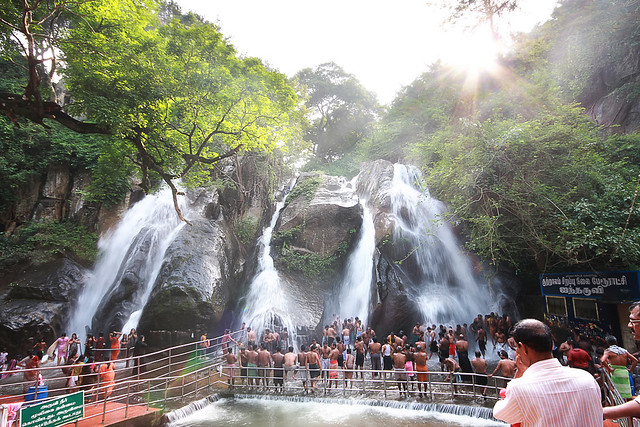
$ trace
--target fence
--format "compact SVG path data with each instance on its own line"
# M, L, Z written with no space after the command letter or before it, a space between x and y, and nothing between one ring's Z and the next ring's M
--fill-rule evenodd
M210 340L186 344L138 356L119 359L116 361L115 382L105 382L99 372L80 376L81 382L77 389L85 390L85 403L94 407L102 405L101 411L96 411L82 419L100 418L102 423L109 413L124 410L124 417L128 417L131 408L165 407L169 401L188 399L213 386L226 383L218 378L217 368L221 363L222 352L226 345L221 336ZM10 371L2 371L4 375L17 375L41 374L46 382L46 388L38 385L35 381L13 380L0 384L0 404L8 404L28 400L32 403L41 402L76 390L68 385L69 376L55 374L64 368L73 369L79 365L67 365L65 366L47 366L35 369L25 369ZM241 331L230 334L237 341ZM95 362L96 368L109 362ZM38 398L40 393L47 393L46 397ZM208 348L203 347L204 342L211 344ZM7 413L3 410L0 417ZM109 403L118 403L115 407Z
M297 394L312 390L312 379L303 384L302 374L310 378L309 368L299 367L294 371L271 367L257 367L263 376L253 376L251 371L227 366L222 357L227 345L220 336L208 341L212 346L203 348L204 342L189 343L140 356L117 359L115 373L116 381L112 383L103 381L99 373L90 374L98 381L88 386L82 384L77 388L85 390L86 404L98 409L82 418L104 421L110 412L123 411L126 419L134 408L148 410L154 407L166 408L170 402L194 399L211 394L211 389L231 387L234 393L253 393L257 390L273 393ZM356 370L337 369L338 379L330 378L331 369L313 381L314 393L330 396L339 393L343 396L355 396L379 399L393 399L403 395L416 398L460 398L496 400L500 399L500 391L509 379L472 373L427 372L360 369ZM64 366L48 366L33 370L5 371L1 373L18 375L36 371L43 374L47 384L48 397L38 400L38 389L25 393L25 387L35 386L34 381L11 381L0 385L0 403L20 402L30 395L35 396L34 403L75 391L68 387L68 377L54 374ZM603 378L606 402L610 405L624 403L605 371ZM1 418L6 416L6 411L0 404L0 426L4 426ZM631 420L620 420L621 426L633 426ZM237 341L242 337L238 331L230 335ZM417 375L426 375L425 381L417 381ZM408 374L415 379L403 379Z
M328 378L332 369L326 370L314 382L318 381L313 392L325 395L340 392L344 395L355 395L385 399L398 397L398 394L404 394L408 396L433 398L439 396L454 398L466 397L493 400L500 400L500 391L509 379L497 376L491 377L481 374L456 372L453 376L446 372L431 371L427 372L360 369L356 370L338 369L334 371L339 375L337 379ZM277 392L282 391L297 393L307 391L312 392L311 379L307 379L305 386L301 378L301 373L306 378L310 378L310 369L297 367L295 371L288 371L283 368L267 367L249 368L249 372L244 373L244 369L222 365L218 365L219 376L226 378L227 384L231 383L234 392L253 392L257 390ZM416 379L418 374L426 376L426 381L421 382ZM259 375L251 376L250 369L256 369ZM488 380L486 385L482 382L482 378ZM408 379L397 379L399 375ZM351 379L345 376L352 375Z

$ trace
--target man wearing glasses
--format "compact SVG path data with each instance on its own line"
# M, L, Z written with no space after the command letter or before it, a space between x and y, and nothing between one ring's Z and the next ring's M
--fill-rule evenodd
M593 376L584 370L565 367L552 355L553 343L550 328L539 320L525 319L515 325L511 334L516 343L516 363L518 371L515 379L508 384L504 400L498 401L494 407L493 414L495 418L511 424L520 423L524 426L583 427L601 427L603 423L600 393L600 389Z
M603 413L604 419L615 419L633 417L640 417L640 396L635 399L623 404L616 406L604 408ZM640 341L640 301L635 301L630 307L630 311L628 327L633 331L635 341Z

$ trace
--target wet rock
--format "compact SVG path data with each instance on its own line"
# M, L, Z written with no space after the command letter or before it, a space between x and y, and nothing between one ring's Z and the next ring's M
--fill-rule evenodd
M310 189L308 193L302 194L290 200L282 211L275 229L276 233L273 238L281 240L276 245L288 244L297 247L299 252L306 250L318 256L324 257L333 255L350 244L356 231L362 226L362 210L354 188L345 178L312 174L302 174L299 179L290 197L294 196L295 189L306 185ZM316 185L307 185L314 179Z
M18 353L25 354L26 350L33 346L33 340L43 338L50 344L63 330L70 316L70 311L79 289L78 284L85 280L86 272L84 268L71 260L64 258L57 261L48 263L28 272L5 288L0 295L0 342L12 354Z
M237 249L230 231L223 221L212 221L202 219L193 221L193 226L184 227L169 248L153 290L138 327L142 330L206 330L220 319L229 300L230 289L235 282L233 265Z

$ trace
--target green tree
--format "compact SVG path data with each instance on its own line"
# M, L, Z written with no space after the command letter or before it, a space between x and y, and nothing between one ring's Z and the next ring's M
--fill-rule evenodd
M334 63L324 63L314 69L308 68L299 71L295 76L305 92L306 106L310 110L312 123L307 132L307 139L311 142L315 156L323 162L328 163L338 160L353 149L360 142L369 136L374 122L379 112L379 108L375 95L365 89L354 76L347 73L340 67Z
M240 58L215 25L204 22L193 14L181 15L175 7L163 7L153 0L141 1L128 0L86 1L57 0L48 2L10 2L0 18L4 38L14 42L5 45L7 52L22 43L27 63L27 89L23 94L7 93L1 95L2 110L15 124L20 116L42 124L44 119L55 120L77 132L110 134L127 142L129 159L139 167L142 187L148 192L152 177L162 178L172 190L176 212L183 219L177 203L178 191L174 179L189 177L194 182L200 182L212 164L241 150L269 150L295 137L297 96L282 74L268 69L256 58ZM73 102L65 108L54 101L44 101L43 78L37 71L43 69L61 71ZM53 58L48 68L44 66L46 48L30 48L35 45L49 46L61 54L62 63Z
M527 268L532 259L538 272L586 264L602 268L627 266L635 262L640 251L638 243L640 219L637 213L632 216L628 234L622 239L635 182L633 171L637 168L623 161L614 162L604 152L605 144L599 130L579 107L559 106L551 111L541 113L531 120L487 120L483 122L470 122L460 129L448 129L423 144L424 152L436 152L426 169L430 188L435 196L449 202L454 219L463 221L469 236L468 248L496 262L507 262L519 268Z

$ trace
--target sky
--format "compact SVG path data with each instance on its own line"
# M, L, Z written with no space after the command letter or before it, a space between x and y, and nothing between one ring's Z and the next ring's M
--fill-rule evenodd
M432 5L444 1L414 0L308 0L176 0L184 11L190 10L219 25L222 32L241 54L261 58L266 64L291 77L299 70L332 61L357 77L364 87L376 93L380 103L389 104L401 88L409 84L427 70L430 64L439 59L464 66L495 56L495 48L490 45L487 33L463 33L462 29L442 25L446 18L442 8ZM521 9L509 16L508 24L511 29L526 32L550 17L557 0L521 0Z

